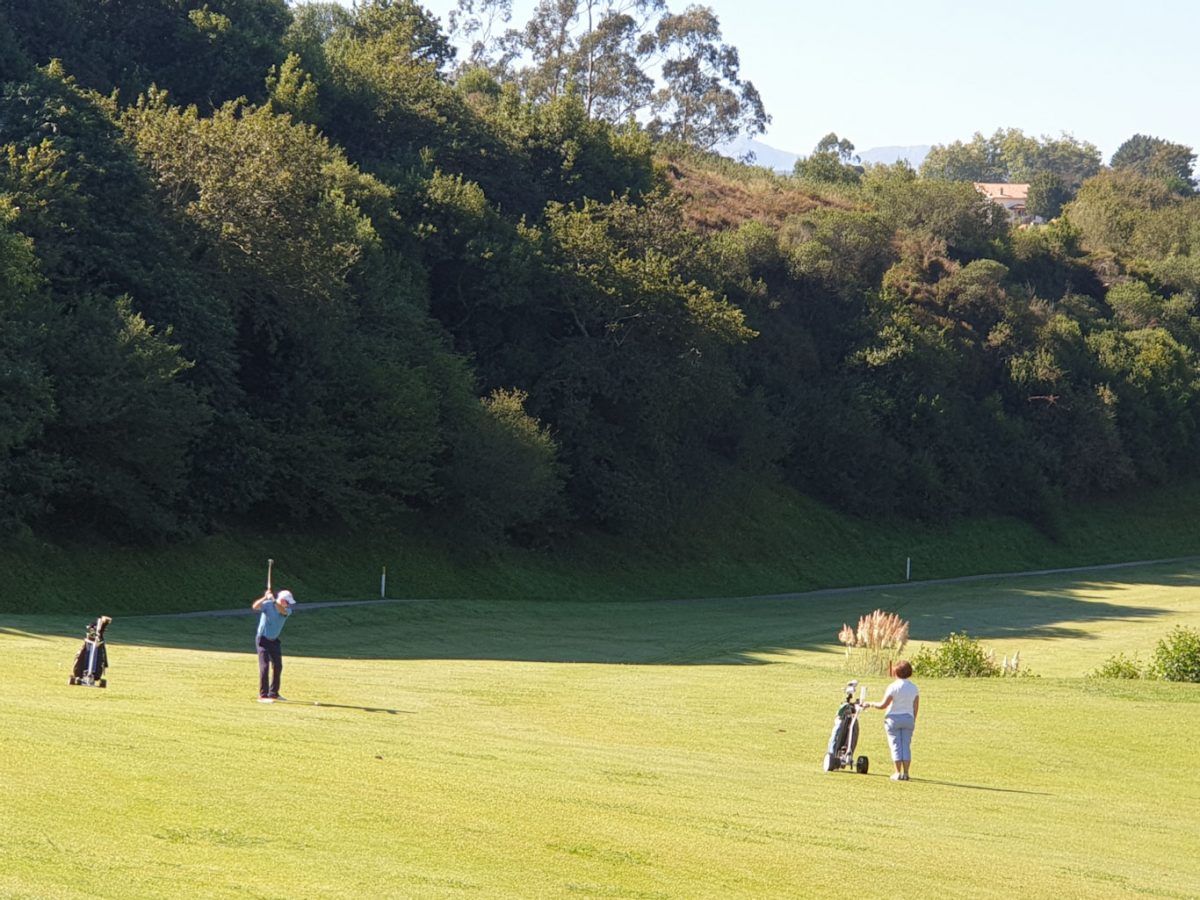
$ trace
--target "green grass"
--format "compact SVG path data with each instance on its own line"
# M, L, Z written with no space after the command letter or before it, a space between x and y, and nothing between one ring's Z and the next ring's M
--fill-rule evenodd
M388 567L388 596L411 598L479 598L513 600L635 600L657 598L740 596L903 581L908 557L916 579L1200 555L1200 481L1134 496L1068 508L1058 518L1055 541L1025 522L997 517L926 526L903 521L870 522L838 514L787 489L734 483L709 496L667 533L650 538L584 535L551 551L473 548L413 521L386 534L301 534L246 530L158 548L122 548L100 545L59 545L27 539L0 545L0 612L81 612L86 614L194 610L242 606L263 589L267 557L276 559L275 585L291 587L302 600L378 597L382 567Z
M110 631L110 687L102 692L65 685L83 622L77 617L0 615L0 761L0 897L1050 897L1200 896L1195 836L1200 830L1200 778L1194 758L1200 685L1093 681L1081 677L1118 651L1147 655L1173 625L1200 626L1200 565L1149 567L780 599L661 602L438 601L304 610L287 626L284 692L296 702L265 707L254 702L253 618L117 618ZM839 625L879 606L902 612L919 642L966 630L1002 653L1017 649L1038 678L924 681L911 783L890 783L879 713L868 712L859 752L871 756L871 774L823 773L819 765L847 671L835 638ZM864 678L877 698L885 679Z

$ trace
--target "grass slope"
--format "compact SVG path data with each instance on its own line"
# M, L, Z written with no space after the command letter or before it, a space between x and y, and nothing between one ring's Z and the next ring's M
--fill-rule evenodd
M907 559L912 558L912 578L919 579L1200 555L1200 481L1136 496L1069 508L1060 516L1054 541L1025 522L997 517L930 526L901 521L870 522L841 515L779 486L732 484L698 504L671 533L648 538L584 536L552 552L513 549L474 550L423 530L418 522L398 531L354 536L243 531L165 547L60 546L29 540L0 546L0 612L70 612L123 614L239 607L262 590L268 556L275 559L275 585L291 587L302 601L378 597L382 567L387 566L389 597L441 598L625 600L769 594L903 581Z
M111 686L105 691L70 688L65 679L82 623L75 618L0 615L0 752L5 774L0 800L0 897L838 897L853 896L1200 897L1200 866L1192 846L1200 824L1200 776L1193 765L1200 686L1134 682L1098 683L1079 678L1117 651L1148 653L1174 624L1200 626L1200 567L1157 567L786 599L629 603L434 601L300 611L286 632L285 705L254 703L253 618L118 618L111 629ZM1006 653L1016 648L1040 678L924 682L912 783L890 783L879 714L869 711L859 751L872 757L872 774L823 773L818 766L847 671L834 639L838 626L878 606L902 611L920 641L965 629ZM885 679L865 678L877 697Z

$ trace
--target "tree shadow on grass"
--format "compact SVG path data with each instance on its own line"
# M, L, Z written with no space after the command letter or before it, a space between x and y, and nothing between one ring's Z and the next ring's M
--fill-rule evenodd
M1080 581L1067 586L1040 588L1024 586L997 587L984 595L967 600L971 608L954 609L949 607L913 608L910 617L910 640L941 641L952 631L967 632L978 638L1005 639L1065 638L1092 641L1098 637L1090 626L1104 621L1148 621L1170 615L1172 611L1164 608L1115 602L1116 596L1136 587L1127 583L1091 581ZM1195 579L1179 579L1179 586L1194 589L1198 586Z
M879 607L909 619L912 640L939 641L953 631L983 638L1093 638L1090 627L1099 621L1151 621L1171 615L1174 611L1135 601L1139 588L1200 588L1200 574L1165 570L1148 581L1144 571L1100 580L1092 574L1030 576L932 585L915 584L764 597L633 602L474 601L470 600L402 601L359 605L300 603L283 636L285 656L355 659L439 659L653 665L764 665L796 650L841 655L835 638L840 627ZM122 644L252 654L257 615L247 610L221 615L123 617L115 620L109 631L110 654ZM83 637L85 618L0 616L0 635Z

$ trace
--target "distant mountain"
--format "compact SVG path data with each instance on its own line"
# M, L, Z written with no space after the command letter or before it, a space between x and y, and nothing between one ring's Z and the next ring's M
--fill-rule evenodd
M931 148L928 144L915 146L891 146L872 148L858 154L863 164L892 164L900 160L906 160L915 169L919 168Z
M722 156L742 160L749 152L754 154L753 165L769 168L777 172L792 173L796 161L803 155L777 149L754 139L740 138L716 149ZM892 164L902 159L906 160L914 169L919 168L931 148L928 144L913 146L891 146L872 148L858 153L862 164Z
M717 148L717 152L724 156L735 159L743 159L749 152L754 154L753 165L769 168L778 172L792 172L795 162L800 157L796 154L780 150L753 139L740 138L735 141Z

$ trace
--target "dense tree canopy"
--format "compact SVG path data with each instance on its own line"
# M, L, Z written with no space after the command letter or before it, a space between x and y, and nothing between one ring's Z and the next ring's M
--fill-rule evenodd
M1031 139L1014 128L935 149L923 167L859 165L850 140L830 133L791 176L775 176L699 152L735 134L761 131L767 114L707 7L671 12L661 0L583 0L542 4L534 23L509 29L506 0L462 0L450 34L411 0L290 6L279 0L0 1L0 529L147 541L221 529L248 516L290 524L373 525L410 512L490 539L545 542L580 528L667 529L711 486L736 474L783 480L846 510L933 518L985 511L1022 515L1049 527L1059 502L1182 476L1200 459L1200 220L1191 148L1137 135L1103 168L1094 146L1070 137ZM970 182L1020 180L1049 225L1016 229Z
M1123 143L1114 154L1111 161L1111 168L1129 170L1141 175L1163 181L1176 191L1182 193L1191 193L1195 190L1193 182L1196 153L1189 147L1159 138L1138 134Z
M927 178L991 183L1002 182L1028 183L1041 174L1052 175L1070 191L1076 190L1083 181L1098 173L1102 164L1099 150L1091 143L1079 141L1066 133L1060 138L1043 137L1039 139L1027 136L1020 129L999 129L989 138L977 132L969 142L957 141L949 145L937 145L932 148L922 164L920 173Z

